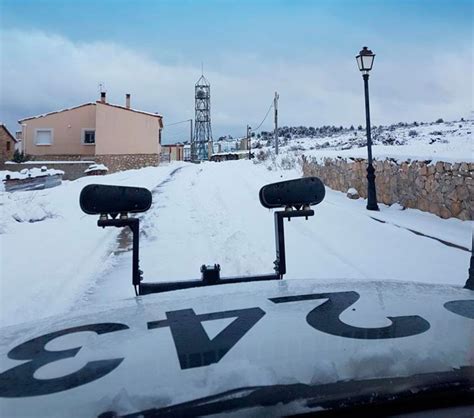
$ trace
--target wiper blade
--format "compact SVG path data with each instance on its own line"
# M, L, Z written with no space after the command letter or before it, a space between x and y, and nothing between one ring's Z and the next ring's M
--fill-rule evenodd
M125 418L188 417L212 415L249 408L270 406L300 402L296 412L312 411L325 415L331 415L335 412L352 414L357 410L369 414L377 412L378 416L396 412L394 408L399 407L402 411L441 407L452 405L474 405L474 367L465 367L449 372L429 373L403 377L346 381L320 385L292 384L248 387L240 388L166 407L149 409L121 416ZM110 416L102 413L101 417L119 417L112 412ZM382 408L390 408L388 412Z

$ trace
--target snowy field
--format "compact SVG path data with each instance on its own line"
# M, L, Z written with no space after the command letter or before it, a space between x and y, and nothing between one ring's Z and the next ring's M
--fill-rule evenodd
M392 158L400 162L409 160L430 161L434 164L438 161L449 162L474 162L474 148L472 140L472 133L474 126L474 120L465 120L440 123L428 123L421 125L416 124L404 125L380 126L372 129L373 151L374 158L380 160ZM312 137L296 135L286 141L282 148L282 153L299 155L303 154L322 160L326 158L344 157L367 158L366 135L365 130L344 130L326 133ZM266 141L260 140L260 146L265 147Z
M220 163L205 163L198 165L179 163L76 180L48 190L1 194L2 215L0 224L1 280L0 327L132 297L131 274L131 246L128 235L115 228L100 229L96 225L97 217L83 214L78 206L79 193L86 184L98 183L148 187L153 193L153 205L147 213L141 215L141 243L140 265L146 281L162 281L198 278L200 265L220 263L222 276L240 275L271 272L275 255L273 214L259 204L258 195L259 188L267 183L300 177L300 170L268 169L268 163L257 164L245 160ZM409 280L415 282L444 283L462 286L466 282L469 260L472 222L453 219L443 220L431 214L394 205L390 207L382 205L379 213L365 211L365 200L350 200L342 193L327 189L326 198L315 210L315 216L308 220L296 219L285 223L288 278Z

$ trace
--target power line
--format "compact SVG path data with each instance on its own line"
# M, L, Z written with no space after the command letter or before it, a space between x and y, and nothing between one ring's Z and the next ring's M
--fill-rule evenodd
M179 143L183 143L181 144L188 143L188 144L190 143L189 139L178 138L174 138L172 139L166 138L166 143L162 143L162 145L173 145Z
M173 125L175 126L172 130L170 126L168 130L167 128L166 131L171 133L182 132L189 132L189 127L184 126L186 125L180 124L182 125ZM189 126L189 123L188 124Z
M186 119L188 120L178 121L180 122L175 122L170 124L166 124L166 126L170 126L179 124L184 123L189 123L190 119Z
M274 104L272 99L272 102L265 116L262 121L258 126L257 128L256 128L251 129L255 132L262 126L265 121L273 106Z

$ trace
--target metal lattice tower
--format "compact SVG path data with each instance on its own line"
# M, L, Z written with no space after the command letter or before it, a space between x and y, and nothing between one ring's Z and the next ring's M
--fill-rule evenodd
M201 161L209 159L209 147L212 151L212 136L210 110L210 84L203 74L201 76L195 85L195 124L194 135L191 147L192 161Z

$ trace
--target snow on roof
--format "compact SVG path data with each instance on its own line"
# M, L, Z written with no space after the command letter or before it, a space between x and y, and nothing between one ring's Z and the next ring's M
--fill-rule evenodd
M216 155L218 156L222 155L235 154L247 154L250 152L247 150L236 150L232 151L228 151L216 153L211 154L214 156Z
M109 103L104 103L100 101L95 102L98 104L111 106L112 107L119 108L124 110L131 111L138 113L141 113L147 115L156 117L160 118L164 117L161 114L144 111L126 107L126 106L117 105Z
M61 109L59 110L46 113L38 115L25 118L18 120L18 124L24 121L34 119L41 118L55 114L79 108L91 105L95 105L95 103L91 102L72 107L68 108Z
M180 147L185 146L185 144L178 142L177 143L167 144L163 144L160 146L165 147Z
M118 105L107 103L103 103L100 101L95 102L91 102L68 108L66 108L38 115L25 118L18 120L18 124L28 120L41 118L49 116L55 114L76 109L87 106L99 104L107 105L109 106L147 115L157 117L161 119L164 117L161 114L143 111Z

